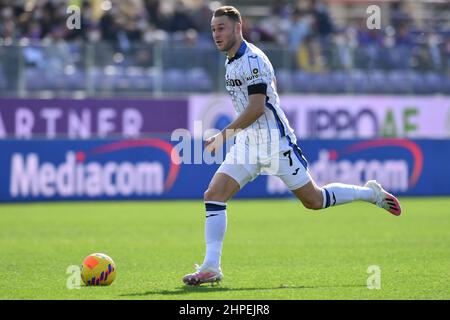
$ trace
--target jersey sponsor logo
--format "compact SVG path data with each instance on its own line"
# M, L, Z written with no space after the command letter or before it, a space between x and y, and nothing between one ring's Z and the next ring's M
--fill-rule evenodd
M245 78L247 79L245 80L249 81L259 78L259 69L255 67L255 68L252 69L252 75L249 76Z
M259 77L258 73L257 75L253 75L245 78L247 79L245 80L249 81L259 78Z
M227 79L226 82L226 86L234 87L237 86L242 86L243 84L241 80L239 79Z

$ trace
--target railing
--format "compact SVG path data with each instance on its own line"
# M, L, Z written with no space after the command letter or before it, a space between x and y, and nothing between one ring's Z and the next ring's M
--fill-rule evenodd
M210 44L181 45L164 43L158 44L134 44L119 48L109 43L103 42L94 44L61 42L50 45L38 44L19 45L21 44L0 45L0 96L79 97L162 96L173 96L197 93L224 92L224 68L225 56ZM280 93L336 93L413 94L450 93L450 55L442 50L435 51L425 45L413 48L398 46L388 48L375 46L355 47L335 42L321 45L315 44L303 46L299 51L275 46L261 45L275 68Z

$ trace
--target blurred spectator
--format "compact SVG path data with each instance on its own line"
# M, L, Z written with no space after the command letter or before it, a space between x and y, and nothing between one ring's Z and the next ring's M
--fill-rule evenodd
M106 41L111 42L116 41L117 39L117 34L119 27L115 22L114 17L114 12L117 9L113 9L108 11L104 14L103 15L100 20L100 24L101 38Z
M413 44L412 38L408 27L407 24L401 24L396 28L395 39L395 45L400 46L411 47Z
M324 71L324 67L320 44L312 35L305 36L305 38L297 53L297 64L300 69L306 72L311 73L319 73Z
M38 21L34 20L28 24L27 29L24 35L27 38L31 41L34 42L40 40L42 37L42 29L41 25Z
M201 40L211 40L211 22L212 12L207 1L204 1L202 5L192 13L192 20L194 23L194 27L197 31Z
M19 51L19 47L9 46L0 46L0 70L4 75L6 79L6 91L14 92L18 89L19 69L19 59L20 55Z
M430 32L427 37L427 43L429 50L434 71L435 70L442 70L445 66L444 62L442 57L444 56L444 44L440 36L433 32Z
M177 1L173 15L171 16L170 23L170 28L169 30L173 32L182 31L186 31L195 27L194 23L192 19L189 14L188 10L185 6L182 1Z
M55 72L63 70L69 64L81 60L80 55L90 51L82 49L83 43L96 43L96 49L91 52L97 66L111 65L152 67L155 63L153 45L158 42L181 43L194 50L213 49L210 27L213 2L205 0L192 2L196 7L187 7L184 1L138 0L35 0L9 1L8 6L0 1L0 48L2 52L1 71L9 76L14 73L12 68L17 68L22 54L25 60L25 65L46 68ZM447 27L422 31L415 26L407 11L405 1L390 2L390 25L378 30L367 30L365 19L361 19L358 25L339 25L331 18L327 1L319 0L276 1L270 0L270 14L264 17L254 16L243 13L243 34L245 39L257 43L267 43L273 47L289 49L283 52L281 65L312 72L320 72L327 69L368 69L403 70L412 69L423 71L450 72L450 41ZM81 29L69 30L66 25L68 4L79 5L81 12ZM20 50L6 49L1 47L18 44L28 44ZM17 79L9 79L8 85L17 85ZM212 66L219 56L214 55L211 59ZM53 50L40 46L41 43L51 46Z
M325 38L333 32L333 25L328 10L327 6L319 0L312 0L311 5L312 13L314 20L314 27L315 31L320 38Z
M57 25L52 28L50 32L43 40L44 47L43 48L43 59L39 63L38 67L42 69L49 77L51 77L56 74L64 72L65 67L72 62L72 56L70 50L69 43L63 39L67 31L67 28Z
M288 43L288 36L290 25L286 8L286 6L283 1L276 1L272 3L271 10L271 14L266 18L260 20L255 31L259 33L259 37L260 41L267 41L274 42L285 45Z
M358 51L358 56L354 58L360 60L355 63L363 68L372 69L377 69L382 55L386 53L386 51L382 49L384 45L383 43L384 39L383 33L379 30L375 29L367 29L365 18L359 21L357 38L359 50Z
M336 61L332 61L329 63L339 68L346 70L352 70L355 66L354 56L358 45L358 41L357 37L358 33L356 27L350 26L341 32L336 32L333 41L332 41L336 49L336 53L334 56ZM333 59L333 55L331 55L330 60Z
M256 39L253 39L253 36L252 31L253 27L251 21L244 16L242 18L242 30L243 38L251 42L255 42Z
M155 30L158 29L168 31L169 29L169 17L162 11L161 4L160 0L146 0L145 3L145 8L147 12L147 15L149 23L153 26Z
M80 28L76 28L69 30L65 37L65 39L70 41L75 40L88 40L88 32L93 28L94 24L94 20L95 20L92 7L88 0L83 0L81 4L80 10L82 14L80 16Z
M292 14L290 22L288 39L289 47L294 50L298 50L306 37L310 35L312 31L311 28L312 21L310 16L309 16L304 12L300 11L300 9L295 9Z
M447 68L447 75L450 76L450 36L448 36L444 44L444 54L443 54Z
M396 1L398 2L394 2L390 3L390 15L391 25L396 29L397 29L401 26L409 25L412 21L412 20L409 15L404 8L406 2L402 1Z
M13 8L11 7L5 7L1 9L0 14L1 19L0 20L1 21L0 28L0 38L11 41L16 37L16 23L14 20L13 12Z

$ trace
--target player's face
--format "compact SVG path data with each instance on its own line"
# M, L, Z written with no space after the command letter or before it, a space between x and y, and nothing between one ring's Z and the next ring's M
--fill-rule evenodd
M212 17L211 27L212 35L215 43L217 47L220 51L227 52L236 44L237 40L237 23L234 22L229 18L225 16L219 17Z

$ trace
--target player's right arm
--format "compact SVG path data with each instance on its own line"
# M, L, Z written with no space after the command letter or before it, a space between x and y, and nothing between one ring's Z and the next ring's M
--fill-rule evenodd
M233 121L225 128L221 132L210 138L206 140L205 147L207 151L212 152L218 148L220 148L224 142L228 139L232 137L240 131L246 128L256 121L260 117L265 113L265 107L266 97L265 93L267 86L265 85L259 86L259 89L253 93L249 92L249 102L247 106L243 112Z
M264 114L266 106L266 97L268 85L270 85L274 79L272 76L273 70L269 62L264 59L260 56L254 54L246 57L247 61L245 62L241 79L247 87L248 95L248 105L233 122L232 122L223 130L218 134L212 137L206 141L205 146L206 150L211 151L221 147L224 142L235 135L241 130L245 129L256 121L260 117Z

